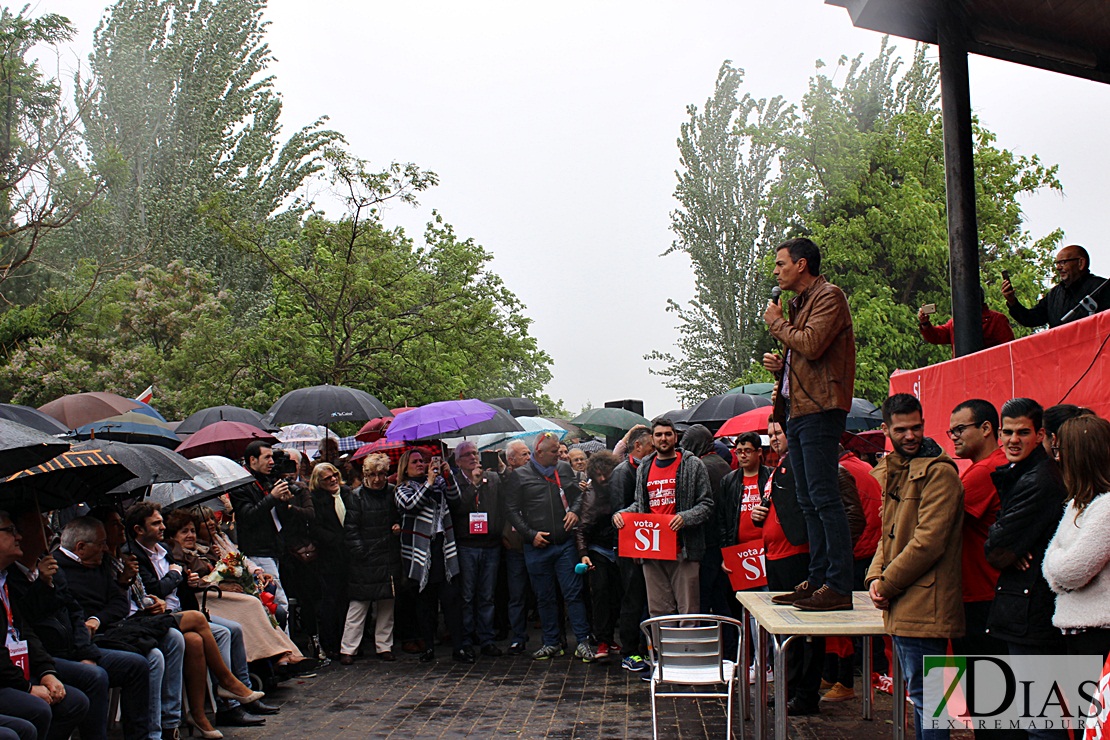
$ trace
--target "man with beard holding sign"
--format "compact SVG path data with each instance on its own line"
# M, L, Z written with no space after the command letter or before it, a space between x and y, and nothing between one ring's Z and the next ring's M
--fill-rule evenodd
M675 560L645 559L643 565L649 612L652 617L675 614L696 614L700 607L700 562L705 550L703 525L710 519L714 502L708 474L703 463L696 456L681 454L676 448L677 438L672 421L662 417L652 421L652 437L656 452L643 459L637 469L634 503L613 515L613 526L620 530L625 526L624 514L652 514L670 518L666 526L678 534L678 549Z

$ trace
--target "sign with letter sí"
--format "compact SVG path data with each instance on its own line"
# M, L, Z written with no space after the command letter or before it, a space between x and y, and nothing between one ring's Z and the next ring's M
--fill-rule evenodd
M648 559L671 560L677 559L677 534L670 526L673 515L639 514L623 513L624 526L619 530L618 553L621 557Z
M762 540L756 540L721 549L724 566L730 569L729 577L732 588L736 591L744 591L767 586L764 544Z

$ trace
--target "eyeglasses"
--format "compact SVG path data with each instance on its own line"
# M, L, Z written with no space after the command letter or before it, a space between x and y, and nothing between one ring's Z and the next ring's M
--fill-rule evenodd
M1083 258L1068 258L1064 259L1054 260L1054 265L1057 267L1061 267L1069 263L1078 261Z
M325 483L337 480L339 476L332 474L328 474L330 475L322 476L320 480Z
M946 431L947 436L953 440L958 439L963 433L967 429L980 426L979 424L963 424L952 427Z
M20 532L19 528L14 525L11 525L6 527L0 527L0 532L7 532L15 536L19 534Z

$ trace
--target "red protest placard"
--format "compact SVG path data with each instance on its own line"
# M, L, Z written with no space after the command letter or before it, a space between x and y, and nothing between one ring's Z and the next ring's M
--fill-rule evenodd
M648 559L673 560L677 559L677 533L670 528L671 515L640 514L623 513L624 527L619 530L618 553L621 557Z
M724 564L731 572L729 576L732 588L737 591L743 591L766 586L767 583L763 540L756 540L721 549Z

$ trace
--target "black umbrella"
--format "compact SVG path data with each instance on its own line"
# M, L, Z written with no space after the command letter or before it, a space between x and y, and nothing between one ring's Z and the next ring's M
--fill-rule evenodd
M882 423L882 411L869 401L861 398L853 398L851 409L848 414L846 425L846 430L852 432L861 432L879 428Z
M321 385L292 391L282 396L262 418L263 423L280 426L293 423L326 424L347 421L363 421L383 417L392 417L391 411L372 395L360 390L343 386Z
M489 399L485 402L501 408L509 412L512 417L520 417L525 416L532 417L540 415L540 410L538 406L530 400L524 398L505 397Z
M91 440L74 445L74 450L100 450L128 468L136 477L112 489L109 493L117 493L126 494L157 483L175 482L194 478L204 472L204 469L174 451L158 445L134 444L102 440Z
M263 423L262 414L253 410L235 406L225 405L206 408L196 412L185 419L174 430L176 434L192 434L204 428L220 421L229 421L245 423L265 431L272 432L278 431L280 427Z
M69 430L65 425L52 417L32 407L13 404L0 404L0 419L10 420L50 435L66 434Z
M43 463L13 474L0 481L0 506L12 506L21 508L37 503L40 510L65 508L96 497L135 477L129 469L98 448L77 451L73 450L61 454Z
M47 434L19 423L5 419L0 419L0 476L8 476L21 470L41 464L70 449L69 443Z
M710 397L693 407L686 421L689 425L702 424L714 432L725 422L733 417L756 408L772 405L770 399L739 393L730 393Z
M496 412L492 418L463 427L457 430L427 437L427 439L440 439L462 437L468 437L505 432L523 432L525 428L506 411L495 406Z
M675 409L662 414L661 416L670 420L675 426L676 431L683 432L692 424L688 421L693 409Z

